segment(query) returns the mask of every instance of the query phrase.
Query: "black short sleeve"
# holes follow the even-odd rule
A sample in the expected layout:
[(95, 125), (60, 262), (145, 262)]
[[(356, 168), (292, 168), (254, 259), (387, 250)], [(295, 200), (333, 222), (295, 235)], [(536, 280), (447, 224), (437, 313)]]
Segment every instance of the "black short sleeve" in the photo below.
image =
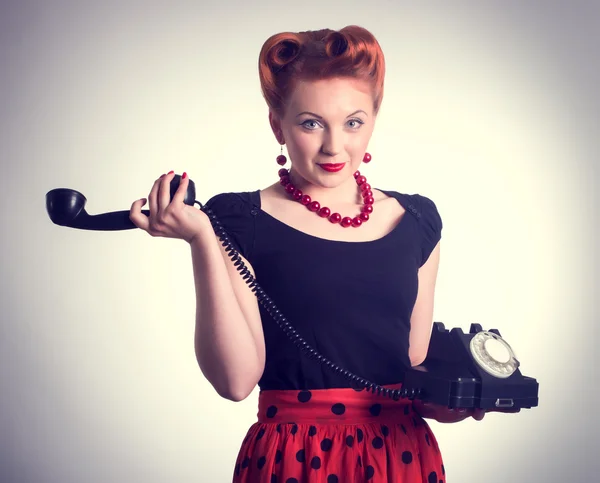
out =
[(252, 211), (253, 208), (249, 200), (244, 197), (244, 193), (222, 193), (216, 195), (211, 198), (204, 204), (205, 210), (210, 209), (216, 217), (227, 234), (235, 249), (245, 258), (250, 261), (254, 244), (255, 223)]
[(420, 206), (420, 211), (421, 215), (419, 219), (421, 236), (420, 244), (421, 250), (421, 258), (420, 267), (424, 265), (435, 247), (440, 240), (443, 226), (441, 217), (435, 204), (431, 199), (421, 195), (415, 195)]

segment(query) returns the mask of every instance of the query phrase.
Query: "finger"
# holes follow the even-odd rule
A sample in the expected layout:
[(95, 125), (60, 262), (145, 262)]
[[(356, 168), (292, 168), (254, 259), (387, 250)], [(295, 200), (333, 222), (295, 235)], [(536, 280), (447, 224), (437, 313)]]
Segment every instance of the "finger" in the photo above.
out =
[(181, 180), (180, 178), (180, 183), (177, 189), (173, 198), (172, 202), (179, 204), (183, 203), (188, 186), (189, 182), (189, 178), (184, 171), (185, 178), (182, 176)]
[(130, 210), (130, 214), (129, 219), (139, 228), (148, 231), (149, 227), (149, 218), (145, 214), (141, 212), (141, 207), (145, 205), (147, 200), (145, 198), (134, 201)]
[(156, 217), (159, 211), (157, 198), (158, 194), (158, 189), (160, 182), (164, 176), (164, 174), (157, 179), (154, 183), (152, 188), (148, 196), (149, 203), (150, 217)]
[(167, 208), (171, 201), (170, 194), (170, 184), (175, 172), (171, 171), (165, 175), (160, 182), (158, 198), (159, 208), (159, 212), (161, 213)]
[(476, 420), (480, 421), (484, 418), (485, 414), (485, 410), (479, 409), (477, 408), (473, 410), (472, 417)]

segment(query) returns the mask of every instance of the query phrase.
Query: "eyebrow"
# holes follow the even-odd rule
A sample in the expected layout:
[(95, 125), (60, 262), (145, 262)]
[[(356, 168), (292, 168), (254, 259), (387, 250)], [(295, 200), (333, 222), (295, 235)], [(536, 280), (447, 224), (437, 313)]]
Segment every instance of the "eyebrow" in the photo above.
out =
[[(300, 113), (295, 117), (299, 117), (304, 114), (312, 115), (313, 116), (320, 119), (323, 119), (322, 116), (318, 115), (318, 114), (306, 111)], [(357, 113), (361, 113), (361, 112), (368, 116), (366, 112), (362, 110), (358, 110), (348, 115), (347, 117), (350, 117), (357, 114)]]

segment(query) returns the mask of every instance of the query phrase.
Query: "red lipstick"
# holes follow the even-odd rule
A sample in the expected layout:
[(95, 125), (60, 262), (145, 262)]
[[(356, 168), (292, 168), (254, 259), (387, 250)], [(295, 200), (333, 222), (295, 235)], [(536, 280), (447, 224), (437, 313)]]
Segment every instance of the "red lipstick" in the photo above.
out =
[(318, 164), (321, 168), (329, 172), (336, 172), (340, 171), (344, 167), (346, 163), (328, 163), (324, 164)]

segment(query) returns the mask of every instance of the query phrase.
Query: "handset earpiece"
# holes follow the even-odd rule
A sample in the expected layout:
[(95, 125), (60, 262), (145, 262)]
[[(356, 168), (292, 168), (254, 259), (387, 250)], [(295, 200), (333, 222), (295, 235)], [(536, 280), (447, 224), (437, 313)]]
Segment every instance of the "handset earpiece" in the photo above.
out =
[[(73, 189), (58, 188), (50, 191), (46, 194), (46, 210), (52, 222), (61, 226), (89, 230), (95, 230), (112, 231), (132, 229), (137, 227), (129, 218), (130, 210), (91, 215), (86, 212), (85, 207), (87, 200), (83, 194)], [(184, 199), (184, 203), (190, 206), (194, 205), (196, 195), (194, 182), (190, 179)], [(181, 175), (175, 175), (170, 184), (170, 199), (172, 200), (179, 186)], [(141, 210), (146, 215), (150, 215), (149, 210)]]

